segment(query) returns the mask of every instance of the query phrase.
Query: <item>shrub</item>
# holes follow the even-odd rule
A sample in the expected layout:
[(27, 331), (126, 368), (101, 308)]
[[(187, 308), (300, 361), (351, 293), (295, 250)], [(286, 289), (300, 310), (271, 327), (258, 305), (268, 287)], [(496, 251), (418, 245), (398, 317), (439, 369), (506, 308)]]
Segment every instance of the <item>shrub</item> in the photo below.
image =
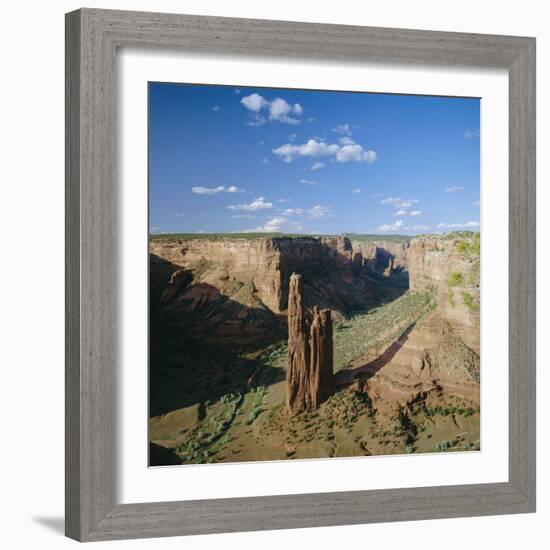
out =
[(462, 290), (461, 294), (462, 300), (465, 306), (470, 310), (475, 310), (479, 309), (479, 305), (475, 302), (472, 296), (467, 292)]
[(463, 281), (463, 275), (457, 272), (453, 272), (449, 274), (447, 282), (449, 287), (454, 287), (462, 283)]

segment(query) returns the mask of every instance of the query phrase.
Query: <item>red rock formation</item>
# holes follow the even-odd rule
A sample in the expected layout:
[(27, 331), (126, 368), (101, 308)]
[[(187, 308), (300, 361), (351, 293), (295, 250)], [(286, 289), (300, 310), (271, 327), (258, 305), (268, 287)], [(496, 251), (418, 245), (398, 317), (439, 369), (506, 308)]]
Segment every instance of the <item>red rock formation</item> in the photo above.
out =
[(316, 305), (313, 309), (313, 315), (310, 333), (310, 384), (311, 404), (312, 408), (316, 408), (325, 400), (330, 396), (333, 391), (333, 347), (331, 309), (323, 309), (320, 312)]
[(308, 322), (305, 309), (303, 305), (303, 286), (302, 277), (296, 273), (291, 275), (289, 288), (288, 311), (288, 352), (287, 387), (287, 404), (289, 413), (297, 413), (316, 408), (331, 394), (333, 386), (333, 353), (331, 312), (327, 309), (320, 311), (315, 305), (311, 322)]
[(311, 408), (309, 384), (310, 355), (307, 326), (307, 321), (302, 303), (303, 291), (303, 285), (301, 276), (293, 273), (290, 279), (288, 305), (288, 352), (287, 387), (287, 401), (289, 411), (298, 413)]

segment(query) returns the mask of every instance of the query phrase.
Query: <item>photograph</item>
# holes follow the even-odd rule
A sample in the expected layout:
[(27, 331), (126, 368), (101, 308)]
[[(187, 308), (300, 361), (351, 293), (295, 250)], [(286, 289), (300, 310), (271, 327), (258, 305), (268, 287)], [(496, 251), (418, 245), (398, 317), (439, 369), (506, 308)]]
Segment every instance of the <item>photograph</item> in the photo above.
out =
[(225, 85), (150, 81), (148, 85), (148, 306), (149, 391), (148, 423), (149, 467), (245, 462), (339, 458), (481, 451), (480, 427), (480, 270), (480, 97), (458, 97)]

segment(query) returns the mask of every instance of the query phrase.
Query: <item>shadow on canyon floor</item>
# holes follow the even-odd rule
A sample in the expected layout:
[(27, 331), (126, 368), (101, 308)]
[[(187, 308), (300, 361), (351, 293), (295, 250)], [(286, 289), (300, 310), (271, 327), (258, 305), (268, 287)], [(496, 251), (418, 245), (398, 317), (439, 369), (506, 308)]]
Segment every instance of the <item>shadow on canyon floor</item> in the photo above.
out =
[(349, 386), (358, 380), (365, 381), (372, 377), (390, 362), (396, 354), (404, 345), (407, 341), (409, 336), (416, 324), (416, 323), (405, 330), (401, 336), (391, 345), (380, 356), (374, 360), (355, 368), (345, 369), (340, 371), (335, 374), (335, 384), (338, 390)]

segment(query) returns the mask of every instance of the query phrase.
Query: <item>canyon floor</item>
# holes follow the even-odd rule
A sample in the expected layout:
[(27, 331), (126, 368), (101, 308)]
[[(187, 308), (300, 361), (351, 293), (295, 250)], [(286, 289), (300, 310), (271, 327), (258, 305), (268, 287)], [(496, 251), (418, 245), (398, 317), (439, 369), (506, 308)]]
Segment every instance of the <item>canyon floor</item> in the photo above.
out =
[[(294, 248), (304, 243), (262, 243), (267, 237), (249, 239), (202, 238), (202, 244), (184, 239), (159, 239), (151, 246), (150, 415), (150, 465), (190, 464), (480, 450), (479, 365), (479, 259), (475, 252), (476, 236), (463, 235), (420, 244), (403, 240), (365, 245), (339, 240), (318, 249), (308, 241), (311, 257), (295, 254)], [(284, 280), (288, 270), (304, 272), (311, 301), (334, 307), (334, 352), (335, 392), (317, 409), (292, 416), (286, 410), (287, 343), (284, 321), (285, 295)], [(280, 276), (282, 287), (273, 286)]]

